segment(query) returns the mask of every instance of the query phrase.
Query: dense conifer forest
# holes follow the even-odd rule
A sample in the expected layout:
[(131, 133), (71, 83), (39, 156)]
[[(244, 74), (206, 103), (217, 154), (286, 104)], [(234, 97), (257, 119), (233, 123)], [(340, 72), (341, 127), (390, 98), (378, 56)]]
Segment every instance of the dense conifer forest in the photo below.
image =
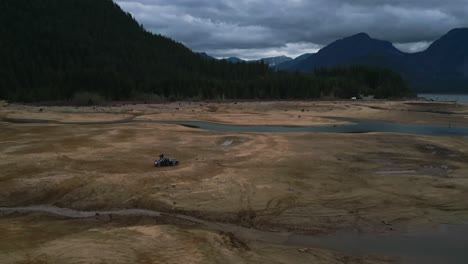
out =
[(72, 100), (85, 94), (106, 100), (199, 99), (308, 99), (330, 96), (344, 98), (362, 95), (374, 95), (378, 98), (400, 97), (409, 95), (409, 90), (400, 76), (392, 71), (380, 68), (362, 67), (320, 69), (313, 73), (300, 73), (278, 72), (261, 63), (231, 63), (227, 61), (210, 59), (193, 52), (183, 45), (166, 37), (149, 33), (127, 13), (123, 12), (119, 6), (110, 0), (0, 0), (0, 99), (24, 102)]

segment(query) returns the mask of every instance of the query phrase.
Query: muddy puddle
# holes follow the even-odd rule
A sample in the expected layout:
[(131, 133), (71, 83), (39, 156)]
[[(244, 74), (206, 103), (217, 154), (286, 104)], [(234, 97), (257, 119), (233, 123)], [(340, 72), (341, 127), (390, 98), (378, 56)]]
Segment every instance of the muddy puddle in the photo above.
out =
[(153, 217), (168, 216), (193, 222), (202, 225), (204, 229), (215, 231), (229, 232), (241, 239), (308, 248), (321, 248), (333, 250), (351, 255), (369, 255), (384, 256), (395, 258), (399, 263), (410, 264), (468, 264), (468, 225), (442, 225), (435, 229), (423, 232), (378, 234), (365, 234), (354, 232), (339, 232), (328, 235), (307, 235), (284, 232), (267, 232), (230, 224), (207, 221), (193, 217), (179, 214), (173, 214), (141, 209), (131, 209), (107, 211), (81, 211), (45, 205), (37, 206), (21, 207), (12, 208), (0, 207), (0, 216), (18, 213), (43, 213), (57, 215), (70, 218), (86, 218), (95, 217), (96, 215), (145, 216)]

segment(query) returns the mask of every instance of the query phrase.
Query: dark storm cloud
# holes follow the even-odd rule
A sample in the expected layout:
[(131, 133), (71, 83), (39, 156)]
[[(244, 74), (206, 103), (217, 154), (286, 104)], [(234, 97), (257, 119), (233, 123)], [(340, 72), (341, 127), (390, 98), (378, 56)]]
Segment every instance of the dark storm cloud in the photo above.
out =
[(255, 58), (282, 54), (296, 56), (306, 52), (312, 52), (334, 40), (361, 32), (368, 32), (372, 37), (391, 41), (400, 49), (414, 52), (422, 49), (452, 28), (468, 26), (468, 0), (437, 1), (433, 0), (355, 0), (351, 1), (337, 0), (273, 0), (267, 1), (247, 0), (119, 0), (116, 2), (125, 10), (129, 12), (150, 31), (168, 36), (182, 42), (196, 51), (205, 51), (217, 57), (237, 56), (247, 58)]

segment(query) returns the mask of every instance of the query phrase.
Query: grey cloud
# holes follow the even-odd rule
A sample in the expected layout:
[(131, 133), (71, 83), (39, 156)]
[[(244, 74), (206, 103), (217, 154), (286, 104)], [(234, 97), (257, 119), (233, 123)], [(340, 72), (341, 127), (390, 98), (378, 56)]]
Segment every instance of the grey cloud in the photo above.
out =
[(281, 47), (259, 48), (237, 49), (227, 49), (211, 50), (210, 55), (218, 58), (237, 57), (247, 60), (255, 60), (255, 59), (272, 57), (285, 55), (283, 56), (294, 57), (307, 53), (315, 53), (323, 46), (310, 43), (301, 42), (303, 43), (288, 43)]
[(432, 0), (356, 0), (352, 1), (336, 0), (272, 0), (268, 1), (250, 0), (120, 0), (116, 2), (125, 10), (129, 12), (150, 31), (166, 35), (183, 43), (197, 51), (205, 51), (214, 56), (225, 57), (233, 55), (246, 58), (258, 58), (265, 54), (276, 54), (281, 51), (284, 55), (296, 56), (305, 51), (312, 51), (337, 39), (361, 32), (369, 33), (373, 37), (394, 42), (396, 47), (413, 52), (426, 48), (420, 43), (430, 43), (453, 28), (468, 26), (468, 5), (465, 0), (438, 1)]
[(417, 52), (422, 51), (428, 48), (431, 43), (432, 42), (423, 41), (421, 42), (403, 43), (395, 43), (393, 44), (394, 46), (402, 51), (410, 53), (414, 53)]

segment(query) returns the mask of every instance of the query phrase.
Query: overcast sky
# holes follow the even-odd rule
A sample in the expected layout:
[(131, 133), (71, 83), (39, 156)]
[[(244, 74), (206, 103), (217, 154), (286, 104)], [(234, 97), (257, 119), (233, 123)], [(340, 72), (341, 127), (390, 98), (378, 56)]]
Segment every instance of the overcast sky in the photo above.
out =
[(204, 52), (216, 57), (226, 57), (235, 56), (246, 59), (255, 59), (272, 56), (284, 55), (295, 57), (305, 53), (314, 52), (333, 41), (360, 32), (366, 32), (374, 38), (392, 41), (397, 48), (404, 51), (413, 52), (423, 50), (433, 41), (455, 27), (468, 27), (468, 0), (312, 0), (143, 0), (115, 0), (124, 10), (131, 13), (149, 31), (168, 36), (186, 45), (195, 51)]

